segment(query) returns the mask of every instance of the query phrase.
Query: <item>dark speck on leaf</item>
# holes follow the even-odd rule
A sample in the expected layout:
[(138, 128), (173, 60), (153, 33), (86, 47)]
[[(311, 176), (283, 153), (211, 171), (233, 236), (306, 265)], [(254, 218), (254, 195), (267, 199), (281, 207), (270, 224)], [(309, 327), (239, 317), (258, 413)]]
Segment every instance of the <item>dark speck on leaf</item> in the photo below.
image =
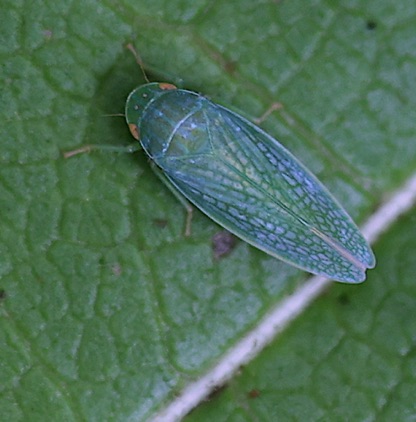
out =
[(256, 398), (260, 396), (260, 391), (257, 389), (252, 389), (252, 390), (247, 393), (249, 394), (247, 394), (250, 399), (252, 399)]
[(236, 237), (229, 232), (224, 230), (215, 234), (212, 239), (212, 245), (214, 257), (215, 260), (218, 260), (229, 254), (233, 250), (236, 245)]
[(230, 74), (234, 74), (236, 72), (237, 68), (237, 63), (233, 61), (227, 61), (224, 66), (226, 72)]
[(343, 305), (348, 305), (350, 303), (350, 299), (348, 295), (344, 293), (338, 296), (338, 302)]
[(166, 219), (157, 219), (157, 218), (153, 220), (154, 225), (157, 227), (161, 228), (165, 228), (167, 226), (168, 222)]

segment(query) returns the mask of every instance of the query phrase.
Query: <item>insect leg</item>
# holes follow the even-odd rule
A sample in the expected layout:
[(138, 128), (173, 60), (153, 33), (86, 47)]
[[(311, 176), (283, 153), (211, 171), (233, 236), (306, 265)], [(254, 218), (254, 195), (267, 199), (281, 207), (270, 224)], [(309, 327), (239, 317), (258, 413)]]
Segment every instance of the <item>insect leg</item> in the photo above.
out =
[(124, 153), (132, 153), (138, 151), (141, 147), (139, 143), (136, 142), (126, 146), (102, 145), (85, 145), (81, 147), (74, 150), (68, 151), (63, 153), (64, 158), (69, 158), (76, 155), (84, 153), (88, 153), (94, 150), (103, 150)]

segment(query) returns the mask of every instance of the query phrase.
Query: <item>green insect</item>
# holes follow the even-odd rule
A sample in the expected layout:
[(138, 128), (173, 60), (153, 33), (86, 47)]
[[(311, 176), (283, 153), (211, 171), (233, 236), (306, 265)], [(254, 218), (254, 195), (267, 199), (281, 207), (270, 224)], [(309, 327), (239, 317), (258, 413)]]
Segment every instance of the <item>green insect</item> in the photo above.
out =
[(248, 120), (194, 92), (178, 89), (173, 85), (165, 83), (148, 83), (133, 90), (127, 99), (125, 113), (130, 130), (154, 164), (157, 172), (175, 192), (179, 193), (213, 220), (243, 240), (271, 255), (307, 271), (344, 282), (357, 283), (365, 280), (365, 270), (375, 266), (375, 258), (369, 246), (352, 220), (321, 183), (287, 150), (281, 144)]

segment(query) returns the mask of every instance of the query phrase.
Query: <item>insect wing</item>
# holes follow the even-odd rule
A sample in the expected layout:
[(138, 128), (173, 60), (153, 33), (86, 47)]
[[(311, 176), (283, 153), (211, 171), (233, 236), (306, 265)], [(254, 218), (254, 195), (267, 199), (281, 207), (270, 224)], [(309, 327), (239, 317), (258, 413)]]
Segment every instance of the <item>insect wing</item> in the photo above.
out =
[[(270, 254), (311, 272), (328, 276), (340, 281), (359, 282), (365, 280), (365, 269), (374, 266), (374, 257), (365, 240), (351, 219), (316, 178), (290, 153), (274, 139), (242, 117), (193, 93), (193, 99), (189, 99), (190, 106), (182, 109), (183, 116), (166, 139), (159, 153), (152, 157), (174, 186), (195, 205), (215, 221), (246, 241)], [(178, 90), (174, 95), (183, 95), (184, 91)]]

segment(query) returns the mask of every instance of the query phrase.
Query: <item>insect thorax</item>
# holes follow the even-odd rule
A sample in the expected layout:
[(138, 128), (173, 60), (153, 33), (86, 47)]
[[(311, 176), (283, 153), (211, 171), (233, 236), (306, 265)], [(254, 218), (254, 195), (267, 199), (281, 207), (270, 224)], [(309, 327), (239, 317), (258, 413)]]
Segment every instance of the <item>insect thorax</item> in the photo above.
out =
[(165, 95), (158, 97), (147, 109), (140, 122), (141, 144), (150, 157), (157, 162), (158, 158), (178, 157), (185, 156), (189, 158), (194, 155), (208, 154), (212, 152), (207, 114), (212, 106), (210, 102), (198, 94), (182, 90), (167, 91)]

